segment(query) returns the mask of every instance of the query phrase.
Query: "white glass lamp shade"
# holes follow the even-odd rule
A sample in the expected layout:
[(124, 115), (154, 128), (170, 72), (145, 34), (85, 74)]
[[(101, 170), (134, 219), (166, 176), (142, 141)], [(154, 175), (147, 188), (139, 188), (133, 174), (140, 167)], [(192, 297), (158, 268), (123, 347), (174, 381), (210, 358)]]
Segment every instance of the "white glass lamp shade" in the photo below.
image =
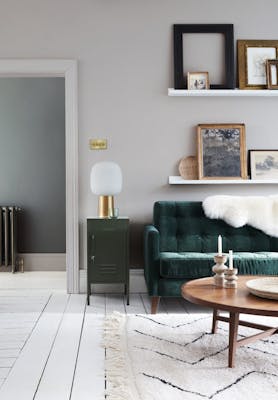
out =
[(94, 194), (102, 196), (112, 196), (117, 194), (121, 192), (122, 188), (122, 174), (121, 169), (117, 163), (111, 162), (99, 162), (94, 165), (91, 170), (90, 180), (91, 190)]

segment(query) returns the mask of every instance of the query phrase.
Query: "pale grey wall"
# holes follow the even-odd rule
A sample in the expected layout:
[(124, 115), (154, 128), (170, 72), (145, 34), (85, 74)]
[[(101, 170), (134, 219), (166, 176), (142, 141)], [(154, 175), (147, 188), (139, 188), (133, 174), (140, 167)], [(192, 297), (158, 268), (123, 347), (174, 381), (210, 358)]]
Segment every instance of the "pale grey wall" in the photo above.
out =
[[(173, 86), (172, 37), (172, 24), (177, 23), (234, 23), (235, 39), (278, 39), (277, 19), (278, 9), (278, 0), (232, 0), (63, 0), (55, 1), (31, 0), (13, 1), (0, 1), (1, 9), (0, 20), (1, 32), (0, 39), (1, 57), (74, 58), (79, 59), (79, 125), (81, 268), (85, 265), (86, 240), (85, 235), (85, 222), (87, 217), (95, 214), (97, 199), (90, 191), (89, 182), (90, 167), (96, 162), (102, 160), (114, 160), (122, 166), (124, 177), (123, 193), (116, 198), (121, 214), (130, 216), (132, 223), (132, 265), (142, 265), (141, 252), (141, 236), (143, 224), (151, 219), (153, 201), (164, 199), (179, 200), (186, 199), (201, 200), (212, 194), (256, 194), (273, 193), (276, 188), (269, 186), (240, 187), (228, 186), (174, 187), (167, 184), (168, 176), (176, 174), (179, 158), (195, 153), (195, 125), (204, 122), (245, 122), (247, 129), (247, 148), (278, 148), (277, 121), (277, 98), (171, 98), (167, 96), (167, 88)], [(97, 152), (89, 151), (88, 144), (89, 138), (102, 136), (108, 138), (109, 150)], [(211, 57), (204, 48), (203, 57)]]
[(65, 112), (64, 108), (65, 100), (65, 91), (64, 78), (0, 78), (0, 205), (17, 205), (22, 208), (19, 218), (18, 230), (19, 240), (19, 252), (24, 253), (65, 253)]

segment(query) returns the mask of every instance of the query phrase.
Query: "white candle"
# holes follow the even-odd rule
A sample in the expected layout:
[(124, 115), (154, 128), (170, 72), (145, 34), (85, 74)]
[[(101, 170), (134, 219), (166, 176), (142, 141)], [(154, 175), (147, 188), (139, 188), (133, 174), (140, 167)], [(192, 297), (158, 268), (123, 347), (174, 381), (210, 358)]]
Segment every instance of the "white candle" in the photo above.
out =
[(218, 255), (222, 256), (222, 238), (220, 234), (218, 237)]
[(229, 250), (229, 269), (233, 269), (233, 251), (231, 250)]

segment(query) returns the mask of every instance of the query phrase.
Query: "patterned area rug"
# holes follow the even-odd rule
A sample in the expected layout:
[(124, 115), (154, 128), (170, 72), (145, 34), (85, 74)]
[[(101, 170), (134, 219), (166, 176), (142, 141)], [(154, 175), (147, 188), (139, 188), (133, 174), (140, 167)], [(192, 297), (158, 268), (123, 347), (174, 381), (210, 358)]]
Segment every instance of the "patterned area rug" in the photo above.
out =
[[(211, 318), (210, 314), (170, 315), (124, 315), (114, 313), (106, 318), (104, 333), (104, 344), (106, 352), (107, 398), (111, 400), (192, 400), (206, 399), (221, 400), (260, 400), (258, 399), (278, 400), (278, 334), (237, 349), (236, 358), (236, 368), (227, 368), (228, 355), (227, 351), (228, 337), (228, 324), (220, 322), (217, 334), (211, 335)], [(244, 315), (241, 319), (256, 321), (272, 326), (277, 326), (277, 318), (248, 316)], [(239, 327), (239, 337), (249, 336), (259, 331), (249, 328)]]

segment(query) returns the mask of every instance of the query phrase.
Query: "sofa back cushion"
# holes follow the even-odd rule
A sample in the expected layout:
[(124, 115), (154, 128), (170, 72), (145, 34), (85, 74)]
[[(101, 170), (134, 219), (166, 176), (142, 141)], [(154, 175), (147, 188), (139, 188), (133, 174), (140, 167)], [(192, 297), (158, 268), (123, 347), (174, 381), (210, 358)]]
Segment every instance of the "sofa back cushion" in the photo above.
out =
[(241, 228), (235, 228), (227, 224), (223, 220), (210, 219), (205, 216), (203, 210), (201, 202), (181, 201), (177, 202), (171, 201), (159, 201), (154, 204), (154, 224), (160, 233), (160, 251), (165, 252), (190, 252), (217, 253), (217, 237), (221, 234), (223, 241), (223, 252), (227, 252), (231, 249), (236, 252), (278, 251), (278, 238), (273, 238), (254, 228), (248, 225)]

